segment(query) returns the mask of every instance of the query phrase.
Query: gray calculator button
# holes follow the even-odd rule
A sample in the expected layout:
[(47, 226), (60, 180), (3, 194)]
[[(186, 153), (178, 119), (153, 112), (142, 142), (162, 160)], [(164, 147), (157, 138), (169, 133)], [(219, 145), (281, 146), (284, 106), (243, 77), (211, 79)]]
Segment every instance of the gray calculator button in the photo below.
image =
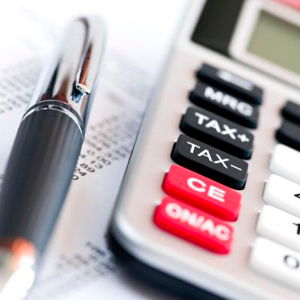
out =
[(213, 112), (229, 119), (238, 124), (245, 126), (249, 128), (256, 128), (258, 125), (258, 121), (259, 113), (258, 108), (246, 102), (239, 98), (226, 93), (223, 91), (210, 85), (206, 84), (202, 82), (197, 82), (196, 86), (190, 93), (189, 97), (192, 102), (196, 105), (209, 110)]
[(279, 209), (269, 205), (265, 205), (260, 213), (257, 226), (257, 230), (258, 234), (262, 236), (292, 249), (296, 251), (300, 251), (300, 218), (296, 217), (292, 215), (282, 211)]
[(300, 253), (261, 237), (256, 239), (250, 256), (250, 267), (257, 272), (261, 274), (267, 278), (271, 278), (275, 280), (280, 283), (285, 284), (296, 289), (300, 290)]
[(284, 120), (280, 127), (276, 132), (276, 137), (278, 141), (286, 145), (299, 151), (300, 151), (300, 122), (298, 126), (296, 123), (295, 123), (285, 120)]
[(181, 130), (188, 135), (189, 135), (210, 145), (215, 146), (231, 154), (244, 159), (249, 159), (251, 156), (253, 148), (253, 135), (241, 126), (217, 115), (201, 108), (188, 108), (182, 119), (180, 126)]
[(262, 104), (262, 99), (263, 91), (260, 87), (245, 79), (233, 73), (226, 70), (216, 68), (211, 65), (204, 63), (197, 73), (198, 78), (203, 81), (211, 84), (221, 89), (248, 101), (254, 104)]
[(263, 199), (266, 203), (276, 207), (284, 211), (294, 215), (300, 218), (300, 185), (275, 174), (272, 174), (268, 179), (265, 188), (264, 187)]
[(174, 145), (171, 156), (174, 161), (180, 165), (228, 186), (237, 189), (243, 189), (245, 185), (247, 177), (248, 164), (246, 162), (220, 150), (182, 134)]
[(294, 182), (300, 184), (300, 155), (299, 151), (293, 149), (281, 144), (275, 146), (271, 159), (270, 164), (270, 169), (271, 173), (274, 173)]
[(282, 110), (282, 115), (287, 119), (300, 125), (300, 104), (294, 102), (289, 100), (286, 103)]

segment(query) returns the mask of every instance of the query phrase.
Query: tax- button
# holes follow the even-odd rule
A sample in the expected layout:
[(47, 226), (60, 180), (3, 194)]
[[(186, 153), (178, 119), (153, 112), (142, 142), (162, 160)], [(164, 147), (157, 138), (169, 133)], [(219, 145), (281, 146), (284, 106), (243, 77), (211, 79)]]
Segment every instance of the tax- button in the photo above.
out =
[(290, 286), (299, 290), (300, 288), (300, 254), (288, 248), (268, 240), (261, 237), (257, 238), (253, 246), (250, 257), (250, 267), (257, 272), (265, 276), (273, 279), (279, 282)]
[(300, 218), (294, 216), (269, 205), (265, 205), (262, 209), (259, 218), (257, 226), (257, 233), (265, 237), (297, 251), (300, 251)]
[(279, 143), (274, 149), (270, 163), (270, 169), (271, 173), (274, 173), (292, 181), (300, 184), (300, 153), (293, 149)]
[(193, 137), (211, 145), (217, 144), (219, 148), (231, 154), (244, 159), (249, 159), (251, 156), (253, 148), (253, 135), (248, 131), (244, 129), (239, 125), (206, 110), (199, 108), (198, 109), (192, 108), (188, 108), (181, 122), (180, 127), (183, 132)]
[(263, 198), (266, 203), (274, 206), (284, 211), (294, 215), (300, 218), (300, 185), (295, 183), (280, 176), (273, 174), (269, 177), (264, 190)]
[(233, 237), (233, 228), (229, 225), (222, 221), (200, 210), (167, 196), (162, 199), (162, 203), (156, 208), (154, 215), (154, 223), (160, 228), (165, 231), (208, 250), (220, 254), (227, 254), (230, 250)]
[(241, 194), (215, 181), (191, 171), (177, 165), (172, 165), (165, 177), (163, 183), (163, 189), (168, 195), (209, 213), (219, 218), (229, 221), (235, 221), (237, 218), (240, 210), (241, 200)]
[(243, 189), (245, 185), (247, 177), (248, 164), (244, 161), (237, 158), (229, 154), (182, 134), (179, 137), (173, 148), (171, 156), (174, 161), (180, 165), (228, 186), (237, 189)]

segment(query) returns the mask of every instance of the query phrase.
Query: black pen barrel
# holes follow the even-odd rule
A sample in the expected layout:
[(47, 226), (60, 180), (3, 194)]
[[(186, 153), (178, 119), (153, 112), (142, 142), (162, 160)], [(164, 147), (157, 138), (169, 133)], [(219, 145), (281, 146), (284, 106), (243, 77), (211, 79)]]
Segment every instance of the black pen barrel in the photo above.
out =
[(42, 253), (52, 232), (70, 185), (72, 177), (80, 152), (83, 140), (83, 135), (76, 121), (63, 111), (48, 109), (31, 112), (22, 122), (19, 128), (7, 166), (0, 196), (0, 239), (21, 237), (33, 243), (38, 253)]

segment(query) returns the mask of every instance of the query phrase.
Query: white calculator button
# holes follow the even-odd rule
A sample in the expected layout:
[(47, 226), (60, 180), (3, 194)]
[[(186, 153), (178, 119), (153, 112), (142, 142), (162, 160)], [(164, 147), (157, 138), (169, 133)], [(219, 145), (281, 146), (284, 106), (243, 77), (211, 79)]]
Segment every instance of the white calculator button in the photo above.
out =
[(297, 151), (281, 144), (277, 144), (275, 148), (271, 159), (270, 166), (270, 171), (292, 181), (299, 183), (300, 183), (300, 152)]
[(265, 205), (262, 210), (258, 220), (257, 229), (258, 234), (270, 239), (295, 250), (300, 252), (300, 218), (294, 216), (290, 214), (284, 212), (274, 207), (267, 205)]
[(263, 275), (271, 278), (295, 288), (300, 290), (300, 254), (285, 247), (261, 237), (256, 239), (250, 257), (250, 267)]
[(292, 214), (300, 218), (300, 185), (293, 182), (277, 175), (272, 174), (269, 178), (266, 184), (263, 196), (264, 201), (268, 204), (272, 205), (282, 210)]

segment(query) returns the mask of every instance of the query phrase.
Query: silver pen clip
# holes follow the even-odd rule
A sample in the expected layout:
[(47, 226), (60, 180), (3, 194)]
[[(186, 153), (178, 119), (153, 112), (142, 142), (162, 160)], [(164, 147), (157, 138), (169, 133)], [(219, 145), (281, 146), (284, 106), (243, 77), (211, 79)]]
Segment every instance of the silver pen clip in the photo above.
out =
[(48, 68), (43, 72), (34, 94), (28, 110), (22, 119), (37, 109), (46, 109), (44, 105), (55, 105), (62, 108), (69, 108), (71, 113), (75, 111), (74, 117), (78, 119), (77, 122), (82, 123), (81, 127), (85, 127), (87, 116), (94, 91), (100, 63), (104, 51), (105, 35), (105, 27), (101, 19), (94, 17), (80, 18), (76, 19), (69, 25), (62, 41), (59, 51), (55, 56)]

